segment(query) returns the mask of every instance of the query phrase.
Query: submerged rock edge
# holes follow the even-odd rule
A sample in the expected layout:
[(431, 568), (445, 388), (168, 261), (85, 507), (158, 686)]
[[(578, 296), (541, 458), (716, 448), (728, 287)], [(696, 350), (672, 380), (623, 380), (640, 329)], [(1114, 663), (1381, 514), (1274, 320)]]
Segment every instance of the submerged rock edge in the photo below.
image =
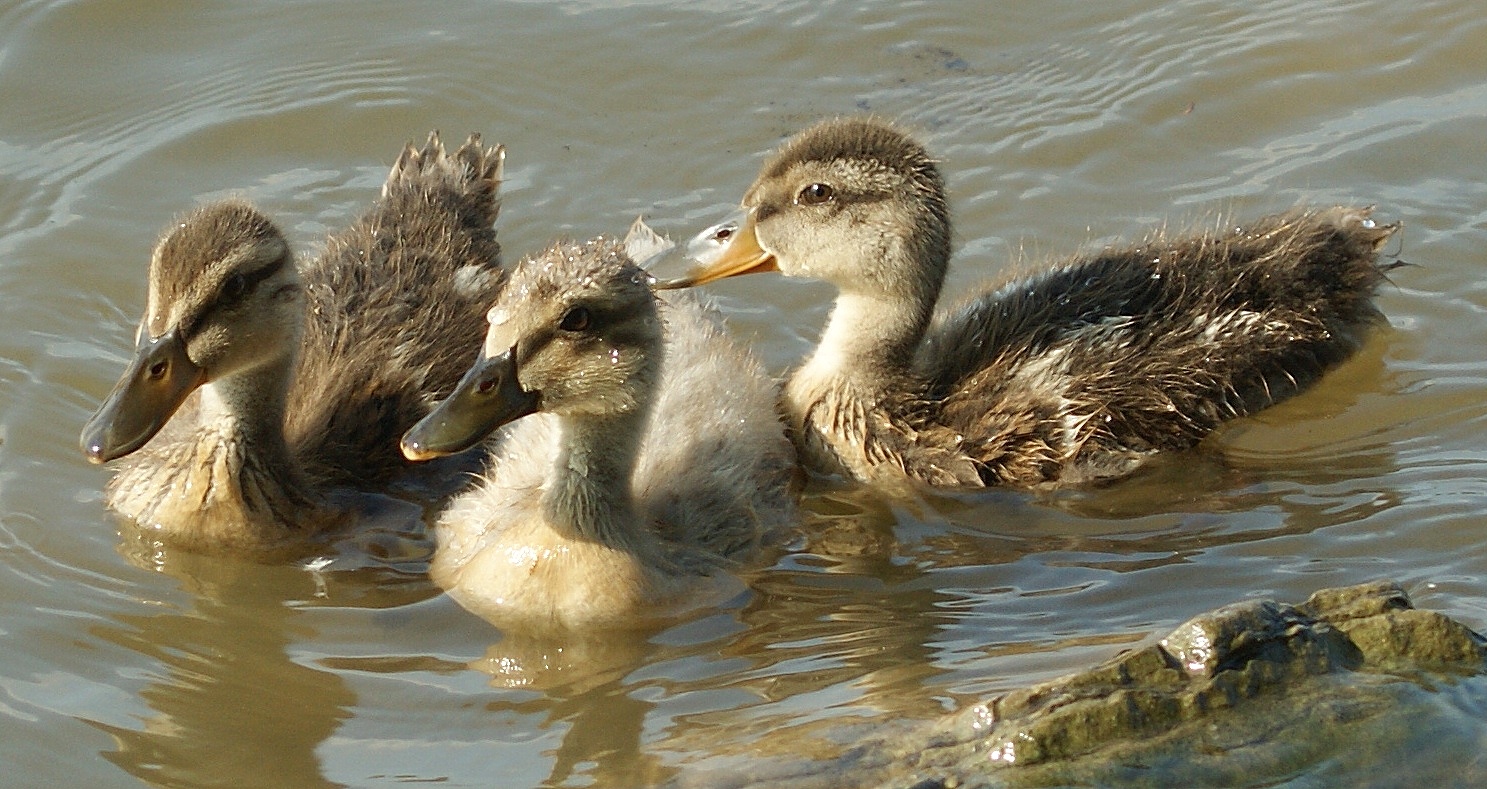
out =
[[(1266, 695), (1281, 693), (1308, 677), (1346, 672), (1411, 675), (1423, 672), (1471, 675), (1487, 670), (1487, 639), (1443, 614), (1415, 609), (1403, 588), (1393, 581), (1379, 581), (1355, 586), (1320, 590), (1299, 606), (1262, 599), (1237, 603), (1191, 618), (1158, 643), (1125, 653), (1090, 669), (1000, 696), (954, 715), (943, 728), (939, 744), (953, 750), (969, 745), (984, 757), (978, 761), (989, 770), (1030, 766), (1087, 756), (1121, 742), (1160, 736), (1186, 723), (1212, 717)], [(939, 761), (927, 750), (914, 759), (924, 764)]]

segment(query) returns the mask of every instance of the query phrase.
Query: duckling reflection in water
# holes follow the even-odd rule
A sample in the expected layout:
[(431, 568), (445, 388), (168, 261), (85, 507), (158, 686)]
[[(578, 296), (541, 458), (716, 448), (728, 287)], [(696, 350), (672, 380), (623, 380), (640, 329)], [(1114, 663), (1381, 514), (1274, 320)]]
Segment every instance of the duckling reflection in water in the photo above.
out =
[(374, 490), (391, 483), (411, 467), (397, 452), (397, 438), (453, 388), (469, 361), (464, 341), (483, 326), (482, 315), (503, 281), (495, 230), (504, 148), (483, 146), (476, 135), (450, 156), (435, 133), (421, 149), (409, 144), (389, 173), (379, 201), (357, 223), (329, 238), (323, 255), (300, 270), (278, 228), (257, 209), (237, 200), (210, 204), (184, 216), (159, 242), (150, 263), (147, 307), (137, 333), (136, 356), (107, 400), (82, 431), (82, 450), (96, 464), (126, 457), (107, 490), (108, 505), (174, 547), (212, 553), (275, 554), (300, 548), (345, 516), (325, 496), (332, 486)]
[(489, 469), (474, 489), (458, 497), (438, 520), (431, 577), (458, 601), (504, 629), (540, 634), (642, 626), (715, 601), (732, 590), (727, 570), (750, 557), (793, 517), (795, 458), (775, 409), (775, 388), (755, 359), (729, 341), (716, 316), (688, 294), (656, 298), (647, 275), (617, 242), (600, 238), (581, 244), (559, 244), (518, 264), (492, 310), (480, 357), (453, 394), (403, 438), (405, 455), (420, 459), (462, 450), (508, 422)]
[(827, 120), (794, 136), (768, 161), (742, 201), (747, 216), (722, 251), (684, 278), (661, 287), (680, 287), (762, 270), (826, 280), (840, 291), (817, 350), (789, 379), (782, 406), (805, 464), (864, 481), (917, 480), (937, 486), (1040, 486), (1124, 475), (1154, 452), (1191, 447), (1226, 420), (1258, 411), (1305, 388), (1357, 349), (1368, 327), (1383, 320), (1371, 299), (1389, 267), (1378, 262), (1378, 251), (1399, 225), (1377, 225), (1366, 207), (1296, 210), (1223, 231), (1153, 238), (1143, 244), (1074, 258), (980, 294), (948, 312), (934, 313), (950, 258), (950, 221), (942, 176), (924, 148), (907, 134), (874, 119)]

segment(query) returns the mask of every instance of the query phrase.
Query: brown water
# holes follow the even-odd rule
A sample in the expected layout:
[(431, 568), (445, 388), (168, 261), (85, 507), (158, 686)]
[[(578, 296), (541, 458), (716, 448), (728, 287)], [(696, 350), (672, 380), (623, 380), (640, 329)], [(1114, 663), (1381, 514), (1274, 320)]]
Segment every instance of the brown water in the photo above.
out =
[[(891, 731), (992, 693), (1075, 669), (1161, 635), (1191, 614), (1250, 595), (1298, 600), (1317, 588), (1395, 577), (1425, 606), (1487, 627), (1487, 365), (1481, 350), (1487, 326), (1487, 15), (1477, 0), (1414, 3), (1202, 0), (1048, 4), (800, 2), (183, 3), (77, 1), (0, 5), (0, 637), (0, 783), (15, 785), (625, 785), (749, 772), (756, 746), (799, 759), (830, 758), (859, 731)], [(368, 204), (404, 140), (477, 130), (510, 146), (501, 238), (514, 256), (554, 238), (622, 231), (637, 214), (682, 237), (725, 214), (781, 137), (822, 116), (868, 110), (913, 125), (943, 158), (958, 222), (957, 291), (1014, 257), (1063, 253), (1156, 226), (1339, 201), (1378, 203), (1381, 218), (1404, 220), (1403, 268), (1378, 299), (1393, 324), (1312, 393), (1230, 429), (1206, 447), (1110, 488), (1039, 496), (1005, 493), (904, 502), (846, 489), (814, 493), (798, 537), (733, 604), (647, 639), (618, 640), (584, 655), (533, 654), (445, 599), (421, 576), (428, 546), (397, 525), (383, 531), (379, 552), (351, 551), (320, 571), (174, 556), (160, 564), (130, 556), (100, 494), (109, 472), (86, 465), (76, 446), (79, 428), (121, 370), (141, 305), (149, 247), (174, 213), (217, 195), (243, 193), (277, 216), (303, 250)], [(1395, 784), (1424, 765), (1481, 764), (1483, 681), (1469, 679), (1442, 696), (1427, 736), (1382, 743), (1366, 762), (1351, 749), (1257, 782)], [(712, 287), (737, 332), (781, 370), (809, 348), (830, 292), (822, 287), (757, 276)]]

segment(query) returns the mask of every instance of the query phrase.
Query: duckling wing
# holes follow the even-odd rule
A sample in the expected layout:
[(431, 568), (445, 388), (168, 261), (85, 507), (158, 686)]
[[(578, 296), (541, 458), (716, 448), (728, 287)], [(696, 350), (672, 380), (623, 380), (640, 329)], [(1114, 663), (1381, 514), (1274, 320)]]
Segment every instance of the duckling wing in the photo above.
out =
[(450, 392), (474, 357), (475, 339), (483, 335), (485, 309), (493, 302), (504, 279), (494, 225), (499, 209), (498, 191), (503, 148), (482, 146), (477, 136), (450, 155), (433, 134), (423, 148), (408, 147), (390, 173), (381, 198), (361, 220), (327, 240), (326, 250), (304, 271), (308, 312), (300, 362), (288, 400), (287, 432), (291, 445), (309, 467), (336, 481), (367, 484), (385, 481), (404, 467), (397, 439), (427, 411), (429, 404)]
[(1024, 485), (1125, 472), (1151, 451), (1190, 447), (1228, 418), (1252, 413), (1303, 389), (1359, 347), (1365, 328), (1381, 319), (1371, 299), (1384, 274), (1376, 252), (1396, 227), (1374, 224), (1367, 209), (1338, 208), (1273, 215), (1244, 228), (1174, 237), (1157, 236), (1143, 245), (1067, 260), (1038, 275), (1013, 281), (961, 307), (936, 324), (917, 361), (939, 408), (930, 421), (957, 434), (989, 483)]
[(776, 408), (777, 388), (754, 356), (728, 339), (715, 310), (704, 307), (693, 292), (669, 291), (662, 296), (662, 316), (666, 323), (666, 355), (651, 420), (638, 460), (634, 483), (639, 504), (669, 543), (738, 559), (757, 549), (762, 541), (791, 522), (794, 511), (795, 456)]

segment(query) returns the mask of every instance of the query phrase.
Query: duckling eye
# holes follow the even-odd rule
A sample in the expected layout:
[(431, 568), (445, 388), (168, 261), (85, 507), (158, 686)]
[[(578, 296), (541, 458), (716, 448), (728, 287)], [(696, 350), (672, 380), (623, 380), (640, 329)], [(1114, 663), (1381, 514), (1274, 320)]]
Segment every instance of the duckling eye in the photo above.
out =
[(802, 188), (796, 198), (796, 203), (802, 205), (818, 205), (831, 201), (834, 196), (834, 190), (830, 185), (823, 183), (812, 183)]
[(571, 309), (565, 314), (559, 325), (560, 329), (570, 332), (581, 332), (588, 328), (591, 322), (591, 313), (586, 307), (579, 306)]
[(247, 281), (245, 276), (240, 273), (235, 273), (226, 279), (222, 287), (220, 298), (223, 302), (233, 302), (242, 298), (246, 291), (247, 287)]

